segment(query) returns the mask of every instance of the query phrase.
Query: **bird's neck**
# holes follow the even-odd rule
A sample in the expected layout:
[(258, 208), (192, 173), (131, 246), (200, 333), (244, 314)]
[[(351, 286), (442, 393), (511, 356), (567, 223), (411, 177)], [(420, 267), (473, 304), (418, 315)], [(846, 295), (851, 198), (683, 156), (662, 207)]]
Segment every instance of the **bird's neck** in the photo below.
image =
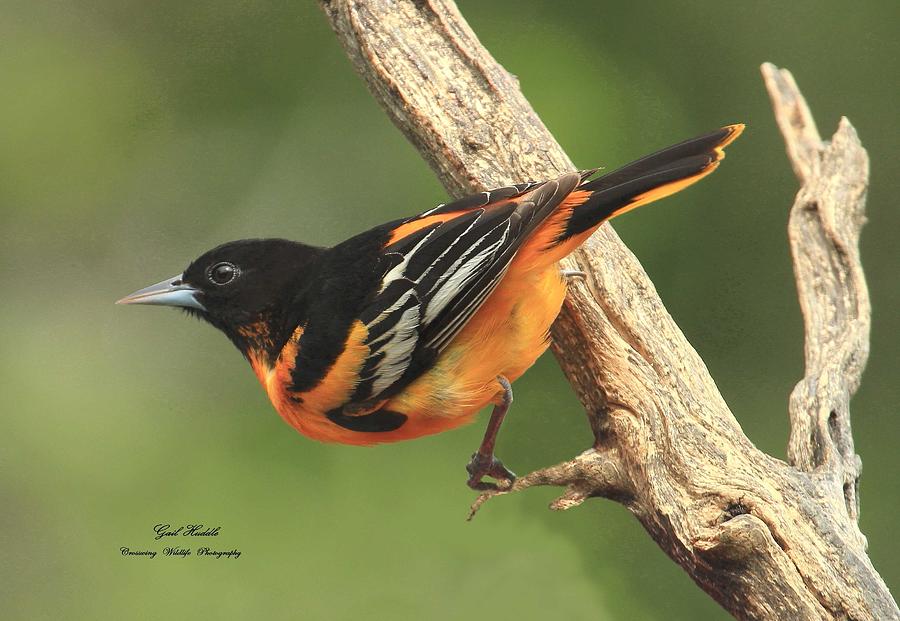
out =
[(301, 283), (308, 278), (304, 278), (293, 284), (284, 287), (285, 291), (282, 298), (275, 302), (269, 304), (265, 310), (242, 316), (236, 321), (214, 323), (221, 331), (225, 333), (246, 358), (256, 367), (257, 363), (269, 367), (274, 366), (283, 348), (293, 336), (299, 327), (305, 325), (307, 318), (308, 294), (306, 285)]
[(293, 330), (286, 326), (283, 318), (271, 312), (264, 312), (251, 319), (236, 326), (221, 326), (222, 330), (242, 353), (254, 366), (264, 366), (271, 367), (277, 359), (281, 350), (290, 337)]

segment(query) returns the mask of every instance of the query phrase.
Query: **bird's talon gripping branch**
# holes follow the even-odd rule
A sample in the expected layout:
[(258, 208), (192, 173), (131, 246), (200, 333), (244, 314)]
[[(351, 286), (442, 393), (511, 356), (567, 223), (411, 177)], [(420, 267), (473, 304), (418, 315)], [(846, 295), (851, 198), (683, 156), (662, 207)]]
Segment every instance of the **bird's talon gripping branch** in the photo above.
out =
[[(476, 452), (472, 456), (466, 467), (469, 477), (467, 483), (470, 488), (481, 491), (509, 489), (515, 481), (516, 475), (504, 466), (500, 460), (493, 456)], [(497, 484), (481, 481), (486, 475), (496, 480)]]
[(506, 468), (501, 461), (494, 456), (494, 451), (497, 435), (504, 418), (512, 403), (513, 399), (511, 384), (503, 375), (496, 377), (497, 383), (501, 389), (498, 394), (499, 400), (494, 407), (481, 444), (477, 452), (473, 454), (466, 469), (470, 476), (467, 483), (472, 489), (480, 490), (491, 489), (498, 489), (496, 485), (482, 483), (482, 477), (489, 476), (504, 484), (507, 489), (515, 479), (515, 474)]

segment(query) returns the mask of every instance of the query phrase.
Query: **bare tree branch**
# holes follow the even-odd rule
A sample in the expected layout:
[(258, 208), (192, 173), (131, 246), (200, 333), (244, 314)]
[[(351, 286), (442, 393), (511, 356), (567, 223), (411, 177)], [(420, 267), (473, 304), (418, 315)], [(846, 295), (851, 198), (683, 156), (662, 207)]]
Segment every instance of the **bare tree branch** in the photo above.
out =
[(788, 230), (800, 302), (805, 324), (805, 377), (795, 387), (790, 400), (791, 434), (788, 450), (790, 462), (805, 472), (828, 472), (840, 479), (848, 513), (855, 524), (859, 518), (858, 482), (862, 463), (854, 449), (849, 416), (849, 400), (858, 388), (869, 351), (870, 303), (859, 254), (859, 234), (865, 219), (864, 213), (869, 167), (867, 154), (848, 120), (843, 117), (830, 144), (822, 142), (807, 105), (790, 72), (767, 63), (761, 69), (795, 171), (802, 185), (791, 211)]
[(600, 496), (626, 502), (632, 498), (635, 492), (631, 482), (619, 463), (616, 449), (601, 451), (590, 449), (572, 460), (535, 471), (517, 479), (507, 488), (482, 492), (476, 499), (470, 508), (469, 519), (470, 521), (483, 504), (492, 497), (522, 490), (536, 486), (561, 486), (566, 488), (565, 492), (551, 503), (550, 508), (554, 510), (566, 510), (581, 504), (589, 497)]
[[(851, 145), (849, 124), (824, 151), (799, 92), (786, 87), (803, 140), (788, 140), (796, 169), (808, 187), (835, 200), (821, 212), (821, 223), (833, 222), (828, 231), (793, 234), (797, 270), (809, 338), (806, 388), (792, 397), (792, 466), (759, 452), (742, 433), (703, 363), (665, 309), (644, 270), (607, 224), (562, 266), (586, 272), (584, 282), (574, 283), (553, 332), (553, 351), (585, 407), (594, 433), (593, 448), (572, 460), (522, 477), (507, 493), (546, 483), (567, 488), (553, 508), (574, 506), (591, 496), (606, 496), (627, 506), (663, 550), (728, 611), (742, 619), (900, 619), (896, 604), (868, 558), (855, 520), (857, 468), (846, 405), (865, 360), (868, 314), (856, 248), (858, 230), (841, 223), (860, 221), (865, 178), (832, 178), (835, 164), (826, 164), (825, 151), (841, 157)], [(575, 168), (523, 97), (516, 81), (484, 49), (450, 0), (319, 0), (355, 67), (389, 115), (427, 160), (451, 193), (458, 194), (530, 179), (548, 178)], [(852, 214), (844, 213), (843, 196), (859, 199)], [(831, 247), (800, 254), (795, 247), (821, 246), (826, 240)], [(850, 381), (838, 381), (840, 373), (851, 373)]]

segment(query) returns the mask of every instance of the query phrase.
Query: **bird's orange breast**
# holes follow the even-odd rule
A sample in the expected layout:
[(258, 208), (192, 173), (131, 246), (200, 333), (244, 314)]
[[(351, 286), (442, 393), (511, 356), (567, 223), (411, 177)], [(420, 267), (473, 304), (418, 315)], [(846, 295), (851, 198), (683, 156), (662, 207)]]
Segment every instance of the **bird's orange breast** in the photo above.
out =
[(399, 393), (385, 402), (373, 405), (407, 416), (407, 421), (397, 429), (381, 432), (354, 431), (335, 424), (325, 413), (346, 403), (355, 389), (366, 352), (366, 328), (360, 321), (353, 324), (340, 356), (320, 383), (311, 390), (300, 394), (290, 391), (291, 377), (302, 330), (298, 329), (271, 366), (260, 355), (250, 354), (251, 365), (277, 411), (285, 421), (306, 436), (319, 441), (363, 445), (401, 441), (441, 432), (470, 422), (483, 407), (495, 401), (502, 390), (496, 378), (501, 375), (512, 381), (524, 373), (548, 347), (548, 329), (558, 313), (565, 294), (565, 286), (554, 263), (535, 269), (534, 264), (516, 261), (499, 285), (465, 327), (440, 355), (433, 366)]

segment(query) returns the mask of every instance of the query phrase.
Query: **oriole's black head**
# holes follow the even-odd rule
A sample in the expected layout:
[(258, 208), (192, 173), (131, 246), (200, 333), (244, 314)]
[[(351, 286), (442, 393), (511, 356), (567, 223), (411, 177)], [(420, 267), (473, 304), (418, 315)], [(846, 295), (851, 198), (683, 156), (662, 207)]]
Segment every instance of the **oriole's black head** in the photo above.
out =
[(242, 328), (262, 322), (267, 324), (267, 333), (295, 327), (286, 325), (287, 315), (297, 310), (294, 303), (308, 283), (321, 249), (282, 239), (250, 239), (226, 243), (208, 251), (192, 262), (183, 273), (135, 292), (117, 302), (123, 304), (149, 304), (179, 307), (209, 322), (223, 331), (246, 353), (246, 344)]

